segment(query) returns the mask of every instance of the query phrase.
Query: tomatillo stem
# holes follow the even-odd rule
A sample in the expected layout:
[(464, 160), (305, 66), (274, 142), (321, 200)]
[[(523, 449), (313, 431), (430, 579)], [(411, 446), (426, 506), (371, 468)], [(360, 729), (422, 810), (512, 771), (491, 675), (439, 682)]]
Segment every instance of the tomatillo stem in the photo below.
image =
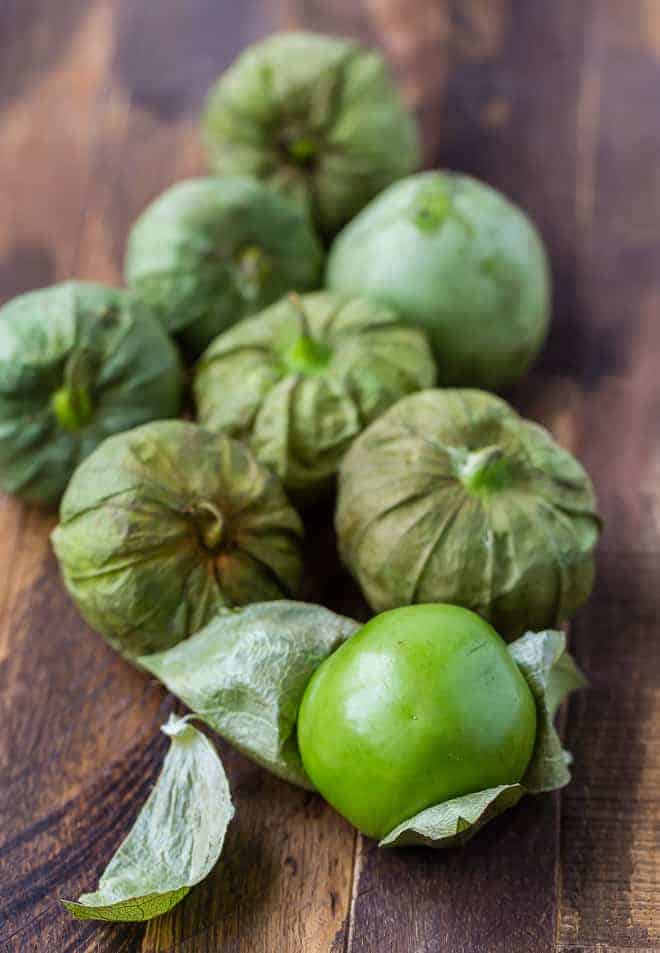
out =
[(305, 374), (321, 373), (328, 365), (331, 355), (329, 348), (313, 337), (303, 302), (297, 293), (291, 292), (288, 296), (288, 300), (296, 312), (300, 322), (300, 334), (287, 349), (284, 355), (284, 359), (287, 366), (292, 371)]
[(72, 389), (65, 386), (57, 390), (53, 395), (51, 405), (59, 424), (64, 428), (71, 431), (81, 430), (90, 420), (93, 414), (93, 404), (87, 391), (80, 389)]
[(458, 464), (457, 468), (462, 484), (470, 491), (476, 493), (500, 489), (508, 482), (509, 468), (508, 461), (501, 447), (497, 446), (488, 446), (479, 450), (468, 452)]
[(241, 293), (247, 298), (253, 299), (257, 297), (271, 272), (271, 261), (268, 255), (257, 245), (251, 245), (242, 249), (235, 259), (238, 269), (237, 280)]
[(53, 395), (51, 402), (52, 409), (60, 425), (69, 431), (77, 431), (87, 425), (93, 416), (94, 408), (92, 393), (98, 358), (96, 354), (88, 348), (80, 347), (72, 351), (65, 366), (63, 384)]
[(223, 540), (225, 521), (223, 515), (216, 505), (208, 501), (202, 501), (197, 505), (198, 510), (204, 511), (204, 515), (209, 514), (212, 518), (211, 522), (207, 521), (201, 528), (202, 541), (207, 549), (214, 550), (218, 548)]

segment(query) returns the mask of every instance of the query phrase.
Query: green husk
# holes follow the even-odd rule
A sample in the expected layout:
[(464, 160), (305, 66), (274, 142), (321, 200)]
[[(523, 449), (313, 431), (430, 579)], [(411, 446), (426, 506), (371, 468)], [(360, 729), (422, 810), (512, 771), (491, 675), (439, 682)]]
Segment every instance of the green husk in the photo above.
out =
[(178, 413), (182, 388), (182, 372), (177, 351), (160, 326), (122, 291), (82, 282), (70, 282), (22, 295), (0, 309), (0, 488), (32, 502), (50, 506), (58, 501), (77, 465), (107, 437), (156, 418), (174, 417)]
[(231, 68), (224, 73), (210, 93), (203, 122), (207, 150), (212, 168), (221, 174), (250, 173), (296, 201), (310, 215), (323, 233), (330, 234), (355, 215), (370, 199), (390, 183), (414, 170), (419, 163), (420, 151), (414, 118), (404, 107), (381, 56), (347, 40), (308, 33), (278, 34), (246, 50)]
[(247, 448), (225, 436), (211, 434), (194, 424), (181, 421), (153, 422), (107, 440), (76, 470), (61, 505), (61, 523), (51, 536), (66, 586), (90, 625), (104, 635), (111, 645), (129, 659), (172, 646), (204, 626), (221, 608), (294, 595), (300, 580), (302, 523), (287, 499), (276, 476), (259, 464)]
[(201, 719), (250, 758), (283, 779), (306, 788), (313, 788), (302, 766), (296, 738), (297, 715), (306, 684), (319, 664), (361, 626), (318, 605), (282, 601), (247, 606), (243, 609), (218, 614), (204, 629), (183, 643), (165, 652), (140, 658), (140, 664), (159, 679)]
[(190, 179), (173, 186), (147, 207), (133, 227), (129, 237), (125, 268), (126, 282), (139, 300), (169, 331), (178, 335), (187, 353), (197, 356), (215, 336), (246, 316), (258, 312), (290, 290), (308, 291), (320, 285), (324, 252), (304, 214), (295, 205), (254, 179), (238, 177)]
[(413, 603), (442, 602), (464, 606), (483, 615), (505, 639), (560, 625), (583, 603), (591, 591), (594, 573), (593, 551), (601, 526), (590, 479), (575, 458), (556, 444), (545, 430), (521, 417), (501, 399), (477, 390), (429, 390), (404, 398), (372, 424), (352, 445), (341, 466), (336, 521), (341, 557), (359, 583), (375, 612)]
[(273, 469), (296, 498), (305, 501), (323, 494), (332, 487), (336, 471), (349, 445), (362, 429), (403, 395), (434, 384), (435, 366), (424, 333), (401, 324), (394, 312), (362, 299), (319, 293), (300, 297), (293, 295), (216, 338), (197, 365), (194, 386), (199, 421), (208, 428), (247, 441), (259, 459)]
[(221, 853), (227, 828), (234, 814), (229, 787), (222, 764), (211, 742), (185, 719), (172, 716), (162, 729), (172, 741), (157, 782), (131, 830), (105, 869), (95, 892), (82, 895), (78, 901), (62, 900), (63, 904), (76, 919), (127, 922), (145, 921), (167, 912), (213, 869)]

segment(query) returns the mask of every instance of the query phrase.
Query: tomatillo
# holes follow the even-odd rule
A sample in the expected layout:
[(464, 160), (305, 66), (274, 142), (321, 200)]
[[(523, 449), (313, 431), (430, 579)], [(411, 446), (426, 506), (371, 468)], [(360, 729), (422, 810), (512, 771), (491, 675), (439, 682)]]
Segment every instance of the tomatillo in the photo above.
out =
[(395, 609), (375, 617), (321, 664), (307, 685), (299, 713), (298, 740), (304, 767), (315, 786), (328, 802), (367, 836), (382, 839), (400, 823), (426, 808), (463, 795), (522, 780), (531, 758), (536, 736), (536, 706), (530, 688), (507, 649), (506, 644), (489, 624), (470, 610), (443, 604), (426, 604)]

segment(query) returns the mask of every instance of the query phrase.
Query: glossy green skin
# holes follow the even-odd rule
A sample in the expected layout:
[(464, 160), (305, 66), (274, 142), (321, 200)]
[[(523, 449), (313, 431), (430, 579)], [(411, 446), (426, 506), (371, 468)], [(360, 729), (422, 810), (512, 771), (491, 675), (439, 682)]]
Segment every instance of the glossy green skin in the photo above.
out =
[(130, 232), (125, 268), (126, 281), (138, 299), (156, 316), (169, 332), (178, 334), (185, 350), (192, 356), (198, 355), (215, 336), (246, 316), (263, 309), (291, 290), (306, 291), (320, 286), (324, 252), (303, 211), (255, 179), (241, 176), (184, 180), (165, 192), (146, 208)]
[(438, 603), (397, 609), (375, 617), (320, 665), (308, 685), (299, 712), (298, 739), (304, 767), (321, 794), (363, 833), (379, 839), (419, 811), (452, 798), (520, 780), (530, 760), (536, 735), (536, 707), (529, 687), (494, 629), (477, 615), (461, 608)]
[(546, 336), (550, 307), (550, 278), (546, 254), (539, 235), (526, 215), (497, 191), (470, 177), (444, 172), (428, 172), (398, 181), (371, 202), (339, 235), (330, 250), (326, 283), (331, 290), (365, 295), (390, 306), (428, 331), (438, 364), (438, 380), (441, 385), (481, 387), (490, 391), (505, 388), (523, 376), (541, 349)]
[(414, 171), (419, 165), (419, 143), (414, 117), (405, 107), (381, 55), (346, 39), (310, 33), (284, 32), (248, 48), (220, 78), (209, 95), (204, 121), (205, 139), (211, 165), (218, 174), (252, 174), (295, 201), (310, 216), (323, 235), (332, 235), (376, 194), (395, 180)]
[(107, 437), (152, 420), (177, 416), (184, 379), (177, 350), (156, 320), (134, 304), (125, 292), (90, 283), (69, 282), (19, 296), (0, 309), (0, 489), (36, 504), (53, 505), (60, 499), (75, 468)]

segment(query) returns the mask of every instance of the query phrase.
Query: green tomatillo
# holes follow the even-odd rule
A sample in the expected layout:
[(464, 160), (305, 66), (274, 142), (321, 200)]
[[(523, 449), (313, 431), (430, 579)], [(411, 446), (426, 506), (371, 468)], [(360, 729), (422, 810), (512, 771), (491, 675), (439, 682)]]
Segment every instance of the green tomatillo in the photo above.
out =
[(141, 302), (159, 319), (169, 332), (177, 334), (186, 352), (196, 357), (215, 336), (243, 318), (262, 309), (290, 290), (306, 291), (320, 286), (323, 251), (303, 211), (255, 179), (236, 176), (222, 178), (199, 178), (178, 183), (150, 204), (134, 225), (129, 238), (125, 269), (127, 283)]
[(403, 317), (427, 330), (438, 362), (438, 382), (444, 386), (470, 386), (493, 390), (505, 389), (526, 373), (545, 341), (550, 309), (550, 273), (545, 249), (536, 228), (524, 212), (499, 192), (474, 178), (435, 170), (400, 180), (378, 196), (337, 236), (328, 258), (327, 285), (334, 291), (363, 294), (396, 309)]
[(403, 104), (381, 54), (344, 39), (310, 33), (290, 32), (278, 34), (246, 50), (218, 81), (209, 95), (204, 121), (205, 138), (211, 166), (220, 174), (250, 173), (298, 203), (325, 236), (334, 233), (384, 187), (418, 167), (419, 145), (414, 118)]
[(178, 352), (161, 326), (123, 291), (85, 282), (69, 282), (22, 295), (0, 309), (0, 489), (39, 504), (56, 504), (77, 465), (107, 437), (154, 419), (175, 417), (179, 410), (183, 379)]
[(273, 468), (296, 499), (304, 502), (319, 496), (332, 487), (337, 469), (352, 440), (373, 420), (405, 394), (433, 385), (436, 370), (424, 331), (402, 324), (393, 310), (366, 300), (322, 292), (300, 296), (293, 294), (219, 336), (206, 351), (197, 366), (194, 387), (199, 420), (205, 427), (247, 441), (259, 460)]
[(502, 640), (488, 623), (470, 611), (449, 605), (423, 605), (394, 610), (375, 617), (320, 665), (308, 684), (299, 712), (298, 738), (304, 769), (323, 796), (361, 831), (381, 840), (405, 820), (434, 805), (487, 789), (518, 784), (525, 775), (535, 745), (537, 718), (533, 694)]

